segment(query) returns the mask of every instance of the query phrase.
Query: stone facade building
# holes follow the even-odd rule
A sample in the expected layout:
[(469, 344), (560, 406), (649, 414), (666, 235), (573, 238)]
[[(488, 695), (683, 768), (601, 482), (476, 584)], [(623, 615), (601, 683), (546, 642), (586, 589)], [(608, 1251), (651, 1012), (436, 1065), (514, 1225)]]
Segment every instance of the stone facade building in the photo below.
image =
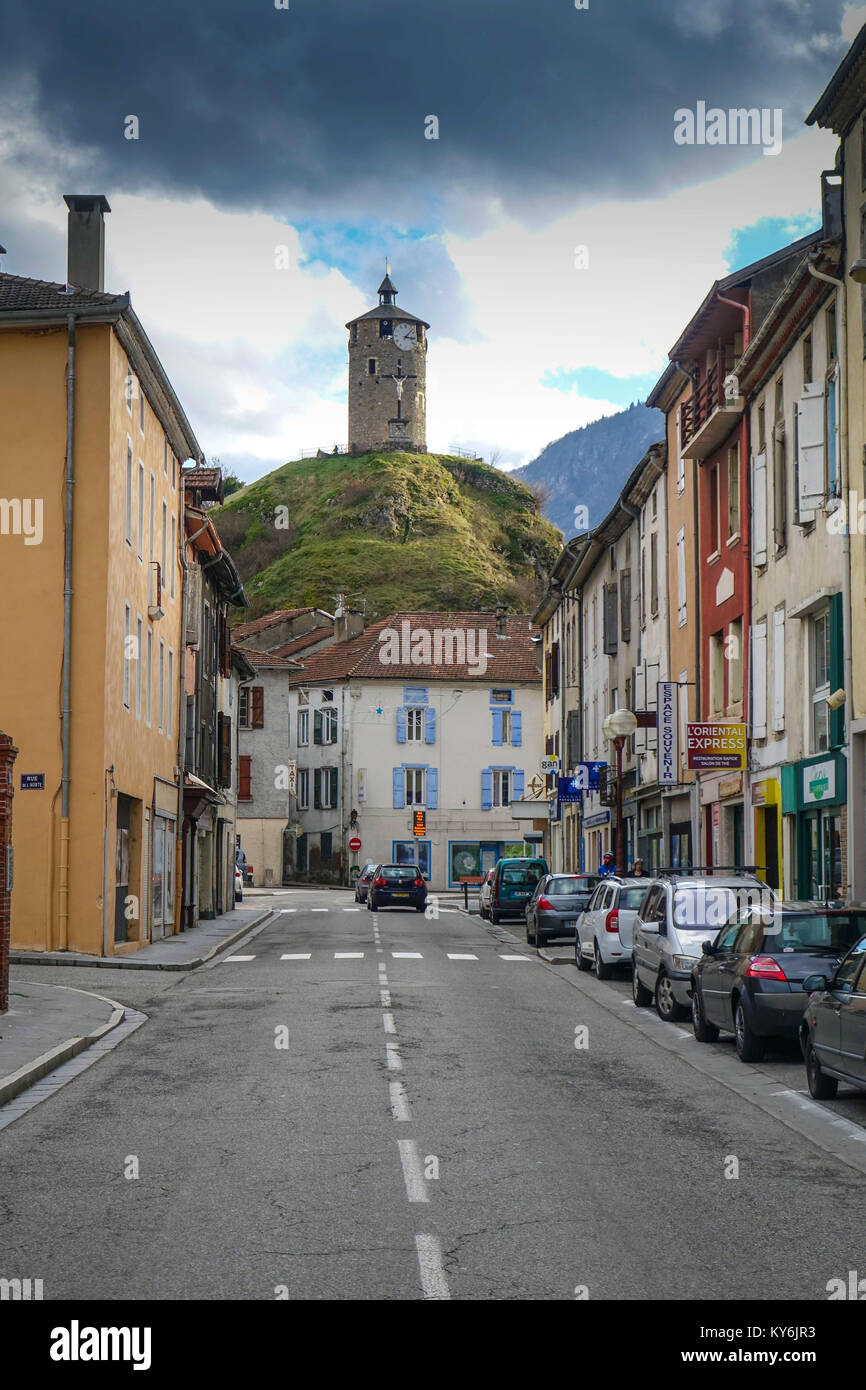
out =
[(379, 304), (345, 326), (349, 329), (349, 453), (355, 455), (384, 450), (405, 450), (411, 452), (426, 452), (426, 360), (428, 323), (396, 305), (396, 288), (387, 273), (378, 290)]

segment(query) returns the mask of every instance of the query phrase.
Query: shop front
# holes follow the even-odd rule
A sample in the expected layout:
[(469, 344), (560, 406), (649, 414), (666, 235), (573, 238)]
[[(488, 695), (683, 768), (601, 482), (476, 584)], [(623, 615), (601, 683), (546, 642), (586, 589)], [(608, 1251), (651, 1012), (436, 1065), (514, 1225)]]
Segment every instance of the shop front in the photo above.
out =
[(751, 800), (755, 854), (758, 875), (774, 890), (780, 890), (784, 882), (784, 870), (782, 846), (781, 787), (778, 777), (772, 775), (751, 784)]
[(796, 866), (792, 884), (798, 898), (809, 900), (828, 901), (844, 899), (847, 893), (845, 856), (847, 773), (845, 758), (841, 753), (824, 753), (781, 768), (782, 814), (792, 827), (790, 835)]
[(706, 865), (739, 868), (745, 866), (745, 812), (743, 796), (743, 772), (708, 778), (701, 777), (700, 794), (704, 831)]

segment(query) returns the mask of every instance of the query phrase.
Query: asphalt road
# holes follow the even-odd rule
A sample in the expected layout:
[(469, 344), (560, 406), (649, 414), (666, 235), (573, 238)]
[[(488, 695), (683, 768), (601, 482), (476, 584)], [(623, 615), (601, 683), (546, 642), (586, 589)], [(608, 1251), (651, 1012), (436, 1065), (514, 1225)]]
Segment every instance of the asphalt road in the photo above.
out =
[[(624, 1299), (825, 1299), (827, 1281), (865, 1267), (866, 1187), (861, 1174), (636, 1028), (610, 1001), (626, 984), (579, 977), (573, 966), (544, 964), (531, 949), (450, 907), (434, 921), (410, 911), (357, 912), (349, 893), (295, 889), (267, 900), (279, 913), (272, 924), (195, 973), (177, 976), (75, 969), (75, 982), (147, 1012), (148, 1022), (96, 1065), (0, 1133), (0, 1276), (43, 1278), (45, 1298), (291, 1299)], [(69, 971), (45, 968), (38, 979), (68, 983)]]

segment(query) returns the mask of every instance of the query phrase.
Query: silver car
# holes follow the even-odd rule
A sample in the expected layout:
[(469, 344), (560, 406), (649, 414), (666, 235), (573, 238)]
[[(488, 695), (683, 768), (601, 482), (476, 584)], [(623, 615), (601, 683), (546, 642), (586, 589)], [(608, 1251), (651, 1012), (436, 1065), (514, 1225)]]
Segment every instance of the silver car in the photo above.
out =
[(581, 971), (589, 971), (594, 965), (598, 979), (608, 979), (617, 966), (630, 964), (632, 957), (634, 923), (651, 881), (648, 877), (633, 877), (610, 875), (599, 882), (588, 905), (577, 921), (575, 944), (575, 963)]
[(689, 1016), (691, 1004), (691, 974), (701, 955), (703, 942), (711, 940), (738, 909), (754, 903), (772, 904), (777, 900), (771, 889), (753, 874), (719, 873), (708, 877), (687, 875), (659, 876), (649, 881), (647, 893), (633, 927), (633, 1000), (638, 1007), (645, 1007), (654, 1002), (659, 1016), (665, 1021), (680, 1021)]

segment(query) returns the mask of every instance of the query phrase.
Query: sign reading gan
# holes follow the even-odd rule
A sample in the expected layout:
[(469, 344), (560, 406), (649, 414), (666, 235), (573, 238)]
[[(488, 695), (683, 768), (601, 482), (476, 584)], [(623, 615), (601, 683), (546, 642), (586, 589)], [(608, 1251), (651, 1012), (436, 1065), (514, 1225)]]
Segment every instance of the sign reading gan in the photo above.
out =
[(746, 729), (743, 723), (722, 723), (708, 724), (688, 723), (687, 728), (687, 753), (689, 769), (702, 770), (712, 769), (743, 770), (745, 766), (746, 750)]

